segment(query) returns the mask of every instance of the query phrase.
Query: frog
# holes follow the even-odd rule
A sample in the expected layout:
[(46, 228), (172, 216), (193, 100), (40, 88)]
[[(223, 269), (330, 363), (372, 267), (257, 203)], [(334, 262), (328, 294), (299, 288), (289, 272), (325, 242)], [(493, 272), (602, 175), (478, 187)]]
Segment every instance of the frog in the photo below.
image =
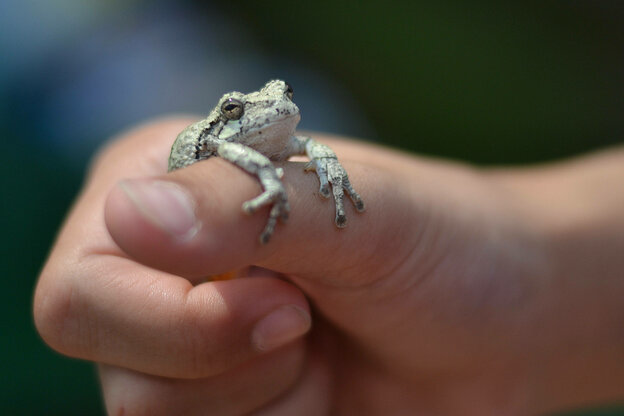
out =
[(320, 184), (318, 193), (327, 200), (333, 195), (335, 210), (335, 227), (344, 228), (347, 224), (344, 200), (344, 193), (348, 195), (358, 212), (365, 211), (365, 205), (361, 197), (352, 186), (346, 171), (331, 148), (307, 136), (296, 135), (295, 130), (301, 118), (299, 109), (293, 100), (294, 91), (291, 85), (283, 80), (275, 79), (269, 81), (259, 90), (246, 94), (236, 91), (224, 94), (207, 117), (191, 124), (181, 131), (173, 143), (168, 162), (168, 173), (214, 157), (223, 158), (254, 177), (261, 183), (262, 194), (241, 204), (244, 214), (253, 214), (263, 207), (270, 206), (267, 222), (259, 237), (259, 243), (266, 244), (271, 239), (278, 221), (286, 222), (291, 211), (283, 181), (284, 170), (274, 164), (298, 155), (305, 156), (310, 160), (303, 168), (305, 172), (315, 171)]

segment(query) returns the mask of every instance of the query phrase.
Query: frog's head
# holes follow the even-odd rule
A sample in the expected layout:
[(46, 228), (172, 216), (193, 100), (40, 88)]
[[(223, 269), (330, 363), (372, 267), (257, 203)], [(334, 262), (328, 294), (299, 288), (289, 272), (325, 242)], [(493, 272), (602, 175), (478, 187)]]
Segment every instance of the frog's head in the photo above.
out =
[(273, 149), (285, 144), (293, 134), (300, 119), (299, 109), (293, 101), (293, 89), (289, 84), (281, 80), (271, 80), (263, 88), (258, 91), (247, 94), (236, 92), (225, 94), (221, 99), (217, 107), (224, 124), (218, 137), (225, 140), (239, 142), (266, 154), (267, 147)]

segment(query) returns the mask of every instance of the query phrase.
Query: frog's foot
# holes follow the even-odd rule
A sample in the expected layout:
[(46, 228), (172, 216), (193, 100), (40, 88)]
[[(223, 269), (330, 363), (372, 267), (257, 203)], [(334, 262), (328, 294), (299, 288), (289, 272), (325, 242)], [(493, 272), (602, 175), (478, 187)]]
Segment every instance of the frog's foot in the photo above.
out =
[(347, 220), (344, 205), (344, 192), (345, 190), (359, 212), (364, 211), (365, 207), (362, 199), (352, 186), (345, 170), (338, 160), (333, 151), (329, 147), (315, 142), (312, 146), (308, 145), (308, 154), (311, 159), (304, 169), (307, 171), (316, 171), (320, 184), (319, 193), (326, 198), (330, 198), (330, 186), (334, 197), (336, 212), (335, 223), (337, 227), (342, 228), (346, 226)]
[(286, 222), (290, 209), (287, 197), (286, 191), (280, 179), (283, 175), (283, 170), (274, 166), (268, 158), (253, 149), (238, 143), (225, 142), (221, 144), (218, 149), (218, 154), (225, 159), (229, 161), (251, 174), (257, 177), (261, 184), (263, 191), (259, 196), (247, 201), (242, 204), (242, 209), (245, 213), (250, 214), (265, 206), (270, 205), (271, 207), (267, 223), (260, 236), (260, 242), (265, 245), (269, 240), (274, 231), (278, 218)]
[[(269, 240), (274, 231), (278, 218), (286, 222), (290, 209), (287, 199), (285, 190), (278, 178), (276, 183), (280, 186), (278, 188), (273, 181), (265, 182), (261, 179), (261, 183), (265, 191), (257, 197), (242, 204), (242, 210), (248, 214), (252, 214), (260, 208), (266, 205), (272, 205), (267, 223), (260, 236), (260, 242), (265, 245)], [(267, 189), (267, 187), (272, 188), (276, 189)]]

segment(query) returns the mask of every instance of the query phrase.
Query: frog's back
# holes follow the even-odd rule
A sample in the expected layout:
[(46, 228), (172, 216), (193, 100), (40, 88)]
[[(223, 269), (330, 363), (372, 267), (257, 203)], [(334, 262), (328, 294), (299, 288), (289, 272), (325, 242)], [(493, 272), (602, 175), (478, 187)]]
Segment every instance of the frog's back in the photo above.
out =
[(200, 160), (200, 152), (210, 131), (211, 124), (209, 119), (203, 119), (186, 127), (177, 137), (172, 146), (168, 163), (168, 171), (170, 172), (190, 165)]

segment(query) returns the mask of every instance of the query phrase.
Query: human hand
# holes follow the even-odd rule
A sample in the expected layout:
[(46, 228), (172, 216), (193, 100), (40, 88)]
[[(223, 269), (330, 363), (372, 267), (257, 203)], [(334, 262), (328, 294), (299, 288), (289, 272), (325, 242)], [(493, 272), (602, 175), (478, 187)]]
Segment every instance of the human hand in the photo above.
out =
[[(339, 141), (331, 142), (368, 207), (363, 215), (348, 211), (349, 227), (340, 231), (333, 225), (333, 205), (317, 197), (315, 177), (304, 173), (302, 163), (284, 163), (285, 179), (292, 209), (288, 224), (278, 226), (268, 246), (256, 244), (267, 212), (244, 216), (239, 206), (259, 192), (257, 181), (222, 160), (214, 159), (165, 175), (168, 152), (173, 139), (189, 120), (167, 120), (137, 129), (111, 145), (95, 163), (85, 189), (67, 221), (43, 271), (35, 297), (35, 319), (41, 335), (55, 350), (98, 363), (108, 413), (191, 414), (414, 414), (532, 414), (571, 404), (569, 388), (560, 391), (549, 385), (560, 375), (554, 371), (578, 355), (552, 355), (577, 333), (575, 325), (562, 325), (561, 318), (568, 318), (570, 295), (562, 301), (557, 287), (560, 257), (552, 255), (553, 227), (548, 227), (551, 212), (534, 201), (524, 182), (504, 173), (486, 173), (455, 164), (424, 160), (368, 145)], [(257, 277), (205, 283), (205, 276), (251, 265), (264, 267)], [(306, 340), (300, 338), (310, 328), (308, 297), (314, 306), (314, 329)], [(169, 203), (154, 198), (169, 190)], [(184, 206), (185, 198), (191, 199), (192, 210)]]

